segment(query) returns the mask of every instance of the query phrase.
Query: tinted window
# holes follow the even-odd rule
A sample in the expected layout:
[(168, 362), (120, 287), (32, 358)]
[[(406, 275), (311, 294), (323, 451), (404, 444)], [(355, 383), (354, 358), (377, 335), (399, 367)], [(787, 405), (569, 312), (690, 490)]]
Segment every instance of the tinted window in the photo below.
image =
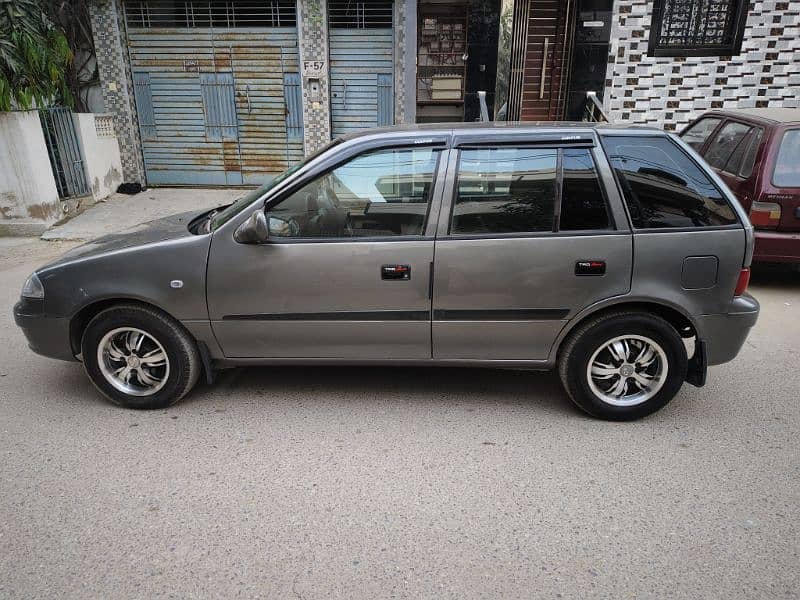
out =
[(605, 200), (603, 196), (591, 153), (588, 149), (564, 149), (562, 156), (563, 177), (560, 222), (559, 230), (583, 230), (604, 229), (608, 228), (609, 223)]
[(785, 132), (779, 150), (773, 174), (773, 184), (779, 187), (800, 187), (800, 130), (790, 130)]
[(557, 149), (498, 148), (463, 150), (460, 157), (457, 190), (450, 232), (463, 234), (490, 233), (514, 233), (548, 231), (553, 231), (556, 179)]
[(744, 154), (739, 170), (739, 175), (744, 178), (749, 178), (752, 174), (758, 151), (760, 147), (764, 132), (764, 129), (756, 128), (751, 133), (747, 145), (747, 149)]
[(703, 118), (694, 124), (681, 135), (682, 139), (696, 150), (699, 151), (706, 140), (720, 122), (721, 118)]
[(270, 209), (267, 214), (271, 236), (312, 238), (423, 235), (425, 226), (433, 179), (439, 151), (428, 148), (385, 150), (363, 154), (306, 185)]
[(704, 157), (709, 164), (714, 167), (720, 169), (724, 169), (725, 165), (740, 145), (751, 128), (750, 126), (734, 122), (730, 122), (725, 124), (715, 137), (706, 151)]
[(734, 212), (725, 199), (705, 174), (674, 144), (666, 137), (605, 136), (604, 142), (612, 165), (621, 184), (634, 227), (639, 228), (662, 228), (715, 226), (736, 223)]

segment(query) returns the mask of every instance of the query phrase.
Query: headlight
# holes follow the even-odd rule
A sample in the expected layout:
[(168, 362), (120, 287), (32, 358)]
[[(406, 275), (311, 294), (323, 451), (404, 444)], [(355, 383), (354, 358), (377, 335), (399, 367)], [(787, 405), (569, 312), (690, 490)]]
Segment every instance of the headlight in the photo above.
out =
[(25, 282), (22, 288), (21, 295), (22, 297), (33, 298), (44, 298), (44, 289), (41, 282), (36, 274), (37, 273), (32, 273)]

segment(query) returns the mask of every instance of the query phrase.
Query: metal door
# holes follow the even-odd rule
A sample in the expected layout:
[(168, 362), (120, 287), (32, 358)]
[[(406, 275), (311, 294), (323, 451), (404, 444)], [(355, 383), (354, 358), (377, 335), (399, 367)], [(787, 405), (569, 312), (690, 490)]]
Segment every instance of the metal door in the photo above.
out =
[(362, 2), (335, 0), (329, 3), (330, 70), (331, 86), (331, 111), (332, 131), (334, 137), (373, 127), (391, 125), (394, 121), (393, 98), (394, 57), (392, 19), (393, 5), (392, 1)]
[(152, 0), (126, 2), (125, 10), (130, 57), (147, 180), (149, 184), (250, 184), (268, 180), (302, 158), (302, 119), (299, 100), (300, 89), (293, 77), (299, 77), (295, 3), (289, 0), (276, 0), (260, 3), (211, 3), (195, 0), (174, 5)]
[(39, 113), (50, 161), (60, 199), (84, 195), (88, 195), (90, 191), (86, 176), (82, 150), (78, 138), (72, 113), (69, 108), (60, 107), (41, 109)]
[[(449, 172), (459, 171), (452, 197), (442, 205), (442, 215), (450, 215), (447, 223), (440, 220), (435, 250), (432, 335), (434, 359), (520, 360), (546, 361), (555, 339), (571, 317), (595, 302), (626, 293), (630, 288), (632, 264), (632, 234), (623, 229), (568, 231), (561, 229), (555, 216), (552, 230), (526, 233), (487, 232), (472, 234), (450, 233), (456, 211), (452, 204), (460, 189), (464, 158), (459, 162), (454, 152)], [(499, 209), (521, 219), (525, 213), (513, 204), (510, 188), (526, 177), (519, 172), (506, 193), (495, 176), (502, 173), (501, 159), (490, 153), (485, 156), (485, 179), (481, 186), (491, 190), (498, 185), (496, 194), (501, 202)], [(605, 187), (613, 220), (622, 224), (624, 216), (609, 169), (601, 152), (594, 152), (595, 170), (587, 165), (578, 173), (581, 178), (594, 179)], [(530, 151), (551, 153), (556, 169), (550, 174), (539, 173), (534, 179), (554, 178), (555, 206), (560, 206), (563, 157), (561, 150), (554, 146)], [(602, 271), (583, 272), (579, 265), (596, 263)]]

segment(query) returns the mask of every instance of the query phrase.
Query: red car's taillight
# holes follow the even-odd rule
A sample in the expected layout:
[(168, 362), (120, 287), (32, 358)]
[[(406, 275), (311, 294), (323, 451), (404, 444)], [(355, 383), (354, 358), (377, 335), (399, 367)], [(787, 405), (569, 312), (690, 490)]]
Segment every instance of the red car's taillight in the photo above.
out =
[(750, 211), (750, 220), (755, 229), (776, 229), (780, 223), (781, 217), (781, 208), (780, 204), (769, 202), (753, 201)]
[(741, 296), (747, 289), (749, 283), (750, 277), (750, 267), (746, 267), (741, 269), (734, 292), (734, 296)]

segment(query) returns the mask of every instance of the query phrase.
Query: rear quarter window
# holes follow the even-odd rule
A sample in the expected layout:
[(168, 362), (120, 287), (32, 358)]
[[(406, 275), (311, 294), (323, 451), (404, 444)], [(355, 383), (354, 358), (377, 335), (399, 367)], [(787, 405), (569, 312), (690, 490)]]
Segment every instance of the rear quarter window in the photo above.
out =
[(774, 168), (772, 182), (777, 187), (795, 187), (800, 188), (800, 129), (786, 131), (782, 138)]
[(734, 211), (725, 198), (709, 178), (679, 147), (666, 137), (656, 136), (608, 136), (603, 136), (604, 146), (621, 187), (634, 227), (638, 229), (667, 228), (696, 228), (731, 225), (737, 222)]
[(703, 145), (711, 134), (721, 121), (721, 118), (708, 117), (701, 119), (691, 126), (681, 134), (682, 139), (699, 152)]

